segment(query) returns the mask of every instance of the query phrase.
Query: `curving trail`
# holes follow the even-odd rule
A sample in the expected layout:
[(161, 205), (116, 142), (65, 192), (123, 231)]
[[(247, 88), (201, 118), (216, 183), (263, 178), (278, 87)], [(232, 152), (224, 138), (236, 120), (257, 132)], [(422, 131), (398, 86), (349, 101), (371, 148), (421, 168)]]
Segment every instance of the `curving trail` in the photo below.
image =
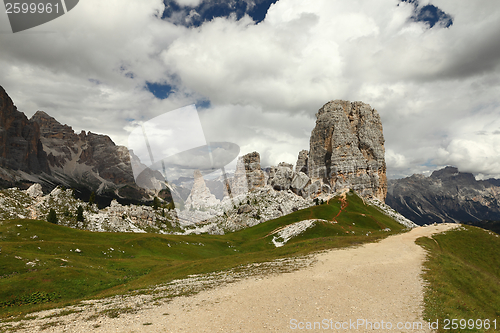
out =
[[(170, 303), (142, 310), (135, 314), (124, 314), (116, 319), (102, 317), (96, 322), (79, 320), (45, 330), (44, 332), (241, 332), (293, 332), (297, 331), (318, 332), (374, 332), (364, 328), (353, 329), (293, 330), (294, 319), (301, 323), (330, 321), (341, 323), (365, 319), (369, 321), (394, 325), (398, 323), (422, 322), (423, 285), (420, 277), (425, 251), (414, 242), (418, 237), (427, 236), (454, 228), (458, 224), (441, 224), (436, 226), (420, 227), (405, 233), (389, 237), (377, 243), (366, 244), (360, 247), (329, 251), (317, 255), (317, 262), (312, 266), (295, 272), (268, 276), (261, 279), (251, 278), (203, 292), (193, 296), (176, 298)], [(427, 323), (423, 330), (392, 329), (396, 332), (428, 332)]]
[[(334, 216), (331, 222), (333, 223), (337, 223), (338, 221), (336, 220), (340, 215), (345, 208), (349, 205), (346, 199), (345, 195), (339, 197), (339, 202), (340, 200), (341, 204), (339, 211), (335, 217)], [(328, 199), (328, 201), (327, 204), (329, 201)]]

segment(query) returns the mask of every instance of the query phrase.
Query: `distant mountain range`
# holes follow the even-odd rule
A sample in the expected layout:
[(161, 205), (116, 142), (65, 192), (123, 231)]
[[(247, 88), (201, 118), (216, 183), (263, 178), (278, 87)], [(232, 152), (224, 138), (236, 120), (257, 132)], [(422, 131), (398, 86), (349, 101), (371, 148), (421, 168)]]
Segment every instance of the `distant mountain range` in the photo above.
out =
[[(460, 172), (457, 168), (448, 166), (440, 170), (435, 171), (428, 177), (416, 174), (406, 178), (388, 181), (388, 192), (386, 200), (387, 204), (409, 219), (420, 225), (436, 222), (465, 222), (469, 221), (476, 225), (480, 226), (479, 222), (487, 220), (492, 221), (500, 221), (500, 179), (476, 180), (473, 174)], [(482, 223), (487, 226), (491, 229), (491, 223)]]

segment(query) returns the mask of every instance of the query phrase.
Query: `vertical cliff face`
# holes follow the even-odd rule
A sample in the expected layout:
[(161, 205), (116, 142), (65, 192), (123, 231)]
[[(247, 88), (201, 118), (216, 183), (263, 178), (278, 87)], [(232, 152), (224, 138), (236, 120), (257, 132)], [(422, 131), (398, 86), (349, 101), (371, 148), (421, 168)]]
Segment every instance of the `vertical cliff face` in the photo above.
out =
[(335, 100), (326, 104), (318, 111), (316, 125), (311, 134), (307, 170), (308, 175), (313, 183), (319, 181), (330, 186), (332, 191), (336, 191), (346, 188), (354, 189), (361, 195), (365, 197), (374, 197), (384, 201), (387, 193), (387, 186), (384, 141), (381, 121), (378, 112), (368, 105), (361, 102), (354, 102)]
[(29, 121), (25, 115), (17, 109), (13, 102), (2, 87), (0, 85), (0, 167), (15, 170), (20, 170), (25, 172), (38, 174), (43, 172), (50, 173), (47, 161), (47, 157), (43, 149), (40, 139), (40, 130), (37, 124)]
[(264, 172), (261, 170), (260, 159), (260, 154), (257, 152), (253, 152), (238, 158), (235, 174), (233, 179), (230, 185), (230, 190), (232, 195), (237, 195), (244, 194), (257, 188), (265, 186), (266, 185)]

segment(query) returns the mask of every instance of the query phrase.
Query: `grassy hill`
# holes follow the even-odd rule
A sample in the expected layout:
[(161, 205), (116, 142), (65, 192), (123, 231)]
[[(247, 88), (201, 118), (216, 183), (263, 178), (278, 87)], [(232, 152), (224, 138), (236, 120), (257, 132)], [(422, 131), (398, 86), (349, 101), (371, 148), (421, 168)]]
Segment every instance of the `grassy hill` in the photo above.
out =
[[(0, 222), (0, 317), (23, 314), (38, 310), (71, 304), (80, 300), (124, 293), (196, 274), (226, 270), (245, 264), (268, 261), (278, 258), (303, 255), (316, 251), (371, 242), (402, 231), (404, 227), (372, 206), (366, 204), (352, 192), (347, 194), (346, 199), (332, 199), (327, 203), (315, 206), (236, 232), (224, 235), (191, 235), (187, 236), (171, 235), (119, 233), (96, 233), (74, 229), (34, 220), (12, 220)], [(310, 219), (322, 219), (299, 235), (289, 240), (284, 246), (276, 248), (272, 241), (274, 231), (300, 221)]]
[(500, 236), (493, 232), (472, 226), (463, 226), (457, 229), (436, 235), (431, 238), (420, 238), (416, 242), (428, 250), (429, 259), (425, 264), (426, 270), (423, 277), (428, 283), (425, 294), (425, 319), (434, 323), (438, 321), (438, 332), (491, 332), (500, 330)]

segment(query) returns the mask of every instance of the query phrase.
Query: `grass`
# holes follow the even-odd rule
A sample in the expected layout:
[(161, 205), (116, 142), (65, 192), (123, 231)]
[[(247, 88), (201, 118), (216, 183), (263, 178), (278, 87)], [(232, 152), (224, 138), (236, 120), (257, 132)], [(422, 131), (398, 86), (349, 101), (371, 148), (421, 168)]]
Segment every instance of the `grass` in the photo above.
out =
[(348, 205), (337, 218), (338, 223), (318, 223), (290, 241), (283, 247), (275, 248), (271, 241), (273, 236), (269, 235), (273, 230), (301, 220), (316, 218), (330, 220), (339, 213), (341, 202), (334, 198), (327, 204), (312, 207), (236, 232), (224, 235), (190, 235), (186, 236), (151, 234), (113, 233), (97, 233), (75, 229), (34, 220), (13, 220), (0, 222), (0, 318), (23, 315), (35, 311), (74, 304), (81, 300), (122, 294), (192, 275), (231, 269), (245, 264), (268, 261), (280, 258), (305, 255), (312, 252), (376, 241), (389, 235), (403, 231), (404, 227), (372, 206), (366, 206), (356, 194), (350, 192), (347, 196)]
[[(438, 332), (460, 331), (475, 332), (495, 331), (500, 330), (500, 237), (495, 233), (471, 226), (465, 226), (459, 229), (436, 235), (431, 238), (425, 237), (418, 239), (416, 243), (427, 249), (429, 253), (425, 268), (424, 278), (428, 284), (425, 293), (425, 319), (432, 322), (438, 321), (439, 327)], [(485, 320), (489, 321), (490, 329), (484, 329)], [(452, 318), (458, 321), (452, 322)]]

